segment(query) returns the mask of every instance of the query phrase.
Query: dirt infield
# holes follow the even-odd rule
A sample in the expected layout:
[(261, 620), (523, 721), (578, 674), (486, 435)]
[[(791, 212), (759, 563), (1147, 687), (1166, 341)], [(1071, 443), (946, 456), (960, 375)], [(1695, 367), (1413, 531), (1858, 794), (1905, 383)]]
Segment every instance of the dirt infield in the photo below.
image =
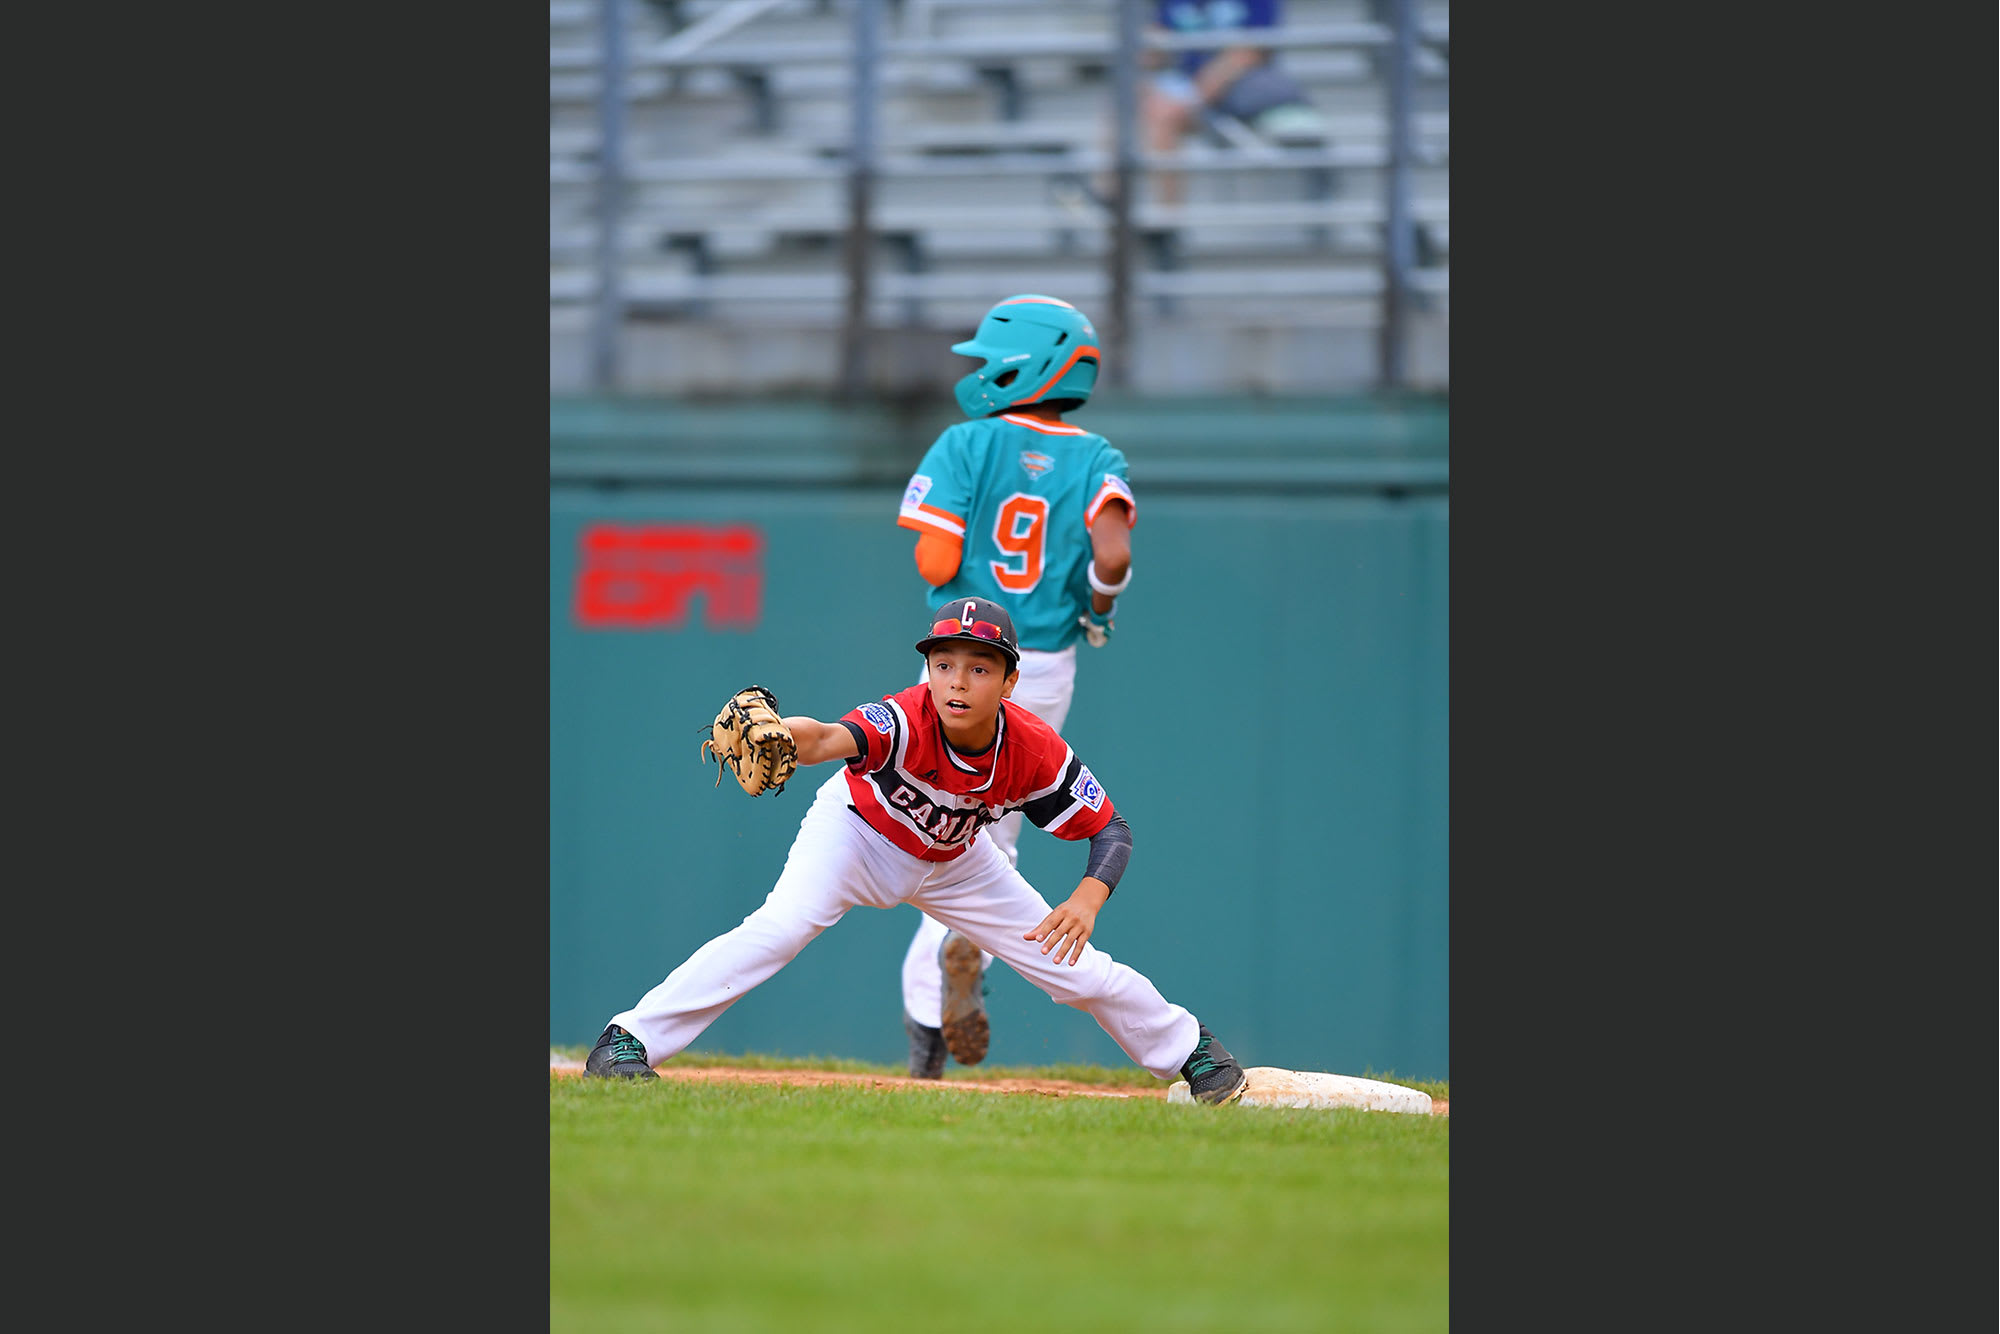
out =
[[(1031, 1094), (1050, 1097), (1165, 1098), (1166, 1089), (1134, 1089), (1051, 1079), (927, 1080), (896, 1076), (801, 1070), (789, 1071), (763, 1070), (728, 1067), (688, 1067), (668, 1065), (658, 1071), (663, 1078), (702, 1082), (731, 1082), (812, 1087), (839, 1084), (856, 1084), (879, 1088), (915, 1087), (944, 1092)], [(580, 1075), (581, 1063), (551, 1063), (551, 1074)], [(1448, 1116), (1448, 1099), (1432, 1099), (1432, 1115)]]

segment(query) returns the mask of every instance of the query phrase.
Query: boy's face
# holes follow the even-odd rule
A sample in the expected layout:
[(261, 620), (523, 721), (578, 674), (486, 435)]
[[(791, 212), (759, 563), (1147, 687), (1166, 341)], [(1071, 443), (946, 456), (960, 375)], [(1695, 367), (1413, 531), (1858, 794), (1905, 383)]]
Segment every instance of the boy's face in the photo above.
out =
[(1007, 657), (996, 648), (968, 641), (955, 641), (937, 645), (926, 654), (928, 689), (949, 741), (970, 749), (978, 749), (992, 741), (1000, 702), (1010, 696), (1018, 680), (1018, 671), (1009, 671)]

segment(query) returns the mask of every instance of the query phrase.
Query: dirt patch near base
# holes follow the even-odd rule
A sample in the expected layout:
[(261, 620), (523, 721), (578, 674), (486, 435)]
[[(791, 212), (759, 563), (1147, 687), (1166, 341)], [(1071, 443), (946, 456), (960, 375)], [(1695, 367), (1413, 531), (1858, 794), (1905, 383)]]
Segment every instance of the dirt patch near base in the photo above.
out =
[[(785, 1071), (719, 1067), (686, 1067), (667, 1064), (658, 1071), (662, 1078), (698, 1082), (727, 1082), (808, 1087), (843, 1084), (881, 1088), (914, 1087), (943, 1092), (1031, 1094), (1050, 1097), (1165, 1098), (1166, 1090), (1118, 1087), (1059, 1080), (1007, 1078), (988, 1080), (955, 1079), (929, 1080), (885, 1075), (803, 1070)], [(581, 1065), (568, 1067), (551, 1065), (552, 1074), (580, 1075)], [(1433, 1099), (1433, 1115), (1448, 1115), (1448, 1100)]]
[[(728, 1082), (809, 1087), (845, 1084), (880, 1088), (913, 1087), (944, 1092), (1008, 1093), (1063, 1097), (1072, 1096), (1164, 1099), (1165, 1091), (1103, 1086), (1054, 1079), (930, 1080), (885, 1075), (803, 1070), (765, 1070), (730, 1067), (687, 1067), (668, 1065), (657, 1070), (662, 1078), (697, 1082)], [(581, 1074), (581, 1067), (568, 1068), (551, 1066), (551, 1074)]]

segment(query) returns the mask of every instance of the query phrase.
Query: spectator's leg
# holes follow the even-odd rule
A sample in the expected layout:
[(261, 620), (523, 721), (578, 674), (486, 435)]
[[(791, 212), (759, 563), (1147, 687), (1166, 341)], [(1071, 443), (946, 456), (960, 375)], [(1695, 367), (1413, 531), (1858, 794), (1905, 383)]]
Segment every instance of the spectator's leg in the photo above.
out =
[[(1185, 135), (1193, 128), (1190, 108), (1186, 103), (1154, 87), (1147, 87), (1141, 109), (1143, 138), (1147, 150), (1152, 153), (1170, 153), (1176, 151)], [(1179, 205), (1184, 195), (1182, 174), (1177, 172), (1156, 171), (1154, 195), (1157, 201), (1166, 205)]]

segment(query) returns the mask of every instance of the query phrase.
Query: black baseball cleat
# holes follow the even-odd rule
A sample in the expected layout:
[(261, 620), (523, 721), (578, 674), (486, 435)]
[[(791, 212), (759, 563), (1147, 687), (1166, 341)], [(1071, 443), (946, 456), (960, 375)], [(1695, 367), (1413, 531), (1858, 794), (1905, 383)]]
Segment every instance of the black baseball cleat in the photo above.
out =
[(906, 1010), (903, 1017), (905, 1029), (910, 1039), (909, 1074), (911, 1078), (941, 1079), (946, 1057), (946, 1050), (941, 1029), (919, 1024)]
[(1247, 1078), (1241, 1066), (1205, 1025), (1200, 1023), (1198, 1044), (1180, 1070), (1188, 1082), (1190, 1093), (1194, 1100), (1211, 1105), (1222, 1105), (1239, 1099), (1247, 1087)]
[(645, 1047), (639, 1039), (621, 1027), (609, 1024), (587, 1058), (584, 1074), (588, 1076), (640, 1079), (659, 1079), (658, 1073), (651, 1068)]
[(976, 943), (955, 931), (949, 931), (938, 951), (942, 976), (941, 1033), (950, 1055), (963, 1065), (975, 1065), (983, 1059), (988, 1050), (990, 1027), (984, 1003), (984, 974), (981, 965), (981, 949)]

